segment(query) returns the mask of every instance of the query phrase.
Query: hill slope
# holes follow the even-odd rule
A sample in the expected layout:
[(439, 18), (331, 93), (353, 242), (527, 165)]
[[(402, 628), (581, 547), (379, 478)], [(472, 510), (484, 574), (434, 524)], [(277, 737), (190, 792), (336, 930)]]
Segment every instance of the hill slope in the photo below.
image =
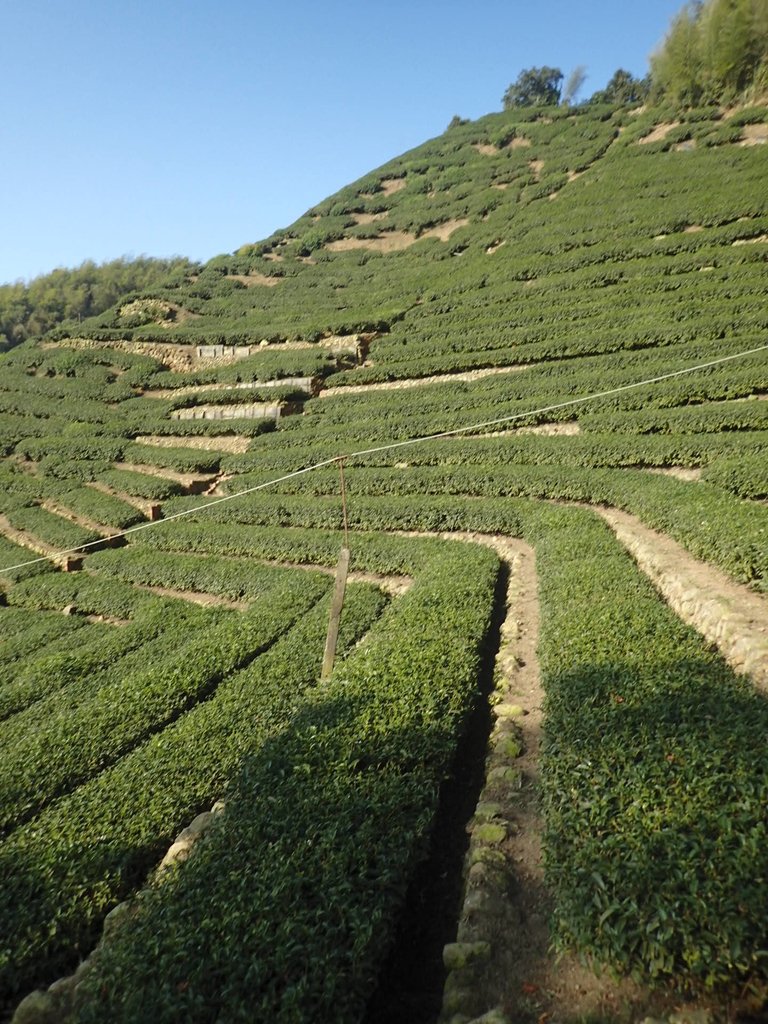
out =
[[(506, 112), (456, 127), (349, 186), (273, 237), (213, 260), (193, 276), (2, 357), (0, 572), (6, 592), (3, 690), (3, 913), (14, 926), (0, 969), (8, 1001), (72, 968), (92, 948), (106, 911), (136, 891), (179, 828), (226, 792), (228, 808), (185, 867), (169, 872), (127, 914), (79, 992), (76, 1020), (362, 1020), (416, 869), (424, 859), (474, 710), (487, 704), (506, 570), (477, 534), (522, 538), (535, 549), (542, 620), (539, 653), (545, 697), (540, 793), (555, 942), (630, 974), (721, 991), (765, 982), (765, 836), (766, 628), (768, 385), (766, 284), (768, 111), (583, 108)], [(330, 683), (318, 686), (329, 580), (342, 535), (338, 456), (343, 454), (353, 568), (366, 575), (350, 587), (339, 662)], [(669, 597), (668, 569), (630, 558), (620, 538), (647, 527), (674, 541), (672, 576), (698, 559), (705, 592), (722, 587), (734, 612), (699, 613), (704, 599)], [(499, 811), (481, 857), (514, 874), (514, 824)], [(48, 560), (13, 570), (7, 567), (89, 542), (82, 572), (58, 573)], [(535, 740), (511, 714), (503, 736), (510, 768)], [(123, 547), (111, 534), (179, 513), (185, 517), (130, 533)], [(517, 682), (512, 664), (496, 695), (515, 703)], [(513, 991), (497, 997), (510, 1012), (523, 1013)], [(248, 496), (196, 508), (261, 484)], [(613, 509), (613, 531), (592, 509)]]

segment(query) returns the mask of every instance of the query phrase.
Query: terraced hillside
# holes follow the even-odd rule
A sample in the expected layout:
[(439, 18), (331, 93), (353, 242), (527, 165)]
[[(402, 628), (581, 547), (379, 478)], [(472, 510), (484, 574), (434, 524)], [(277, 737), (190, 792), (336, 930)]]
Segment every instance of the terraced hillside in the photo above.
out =
[[(0, 359), (0, 580), (3, 586), (0, 706), (0, 916), (8, 928), (0, 952), (0, 989), (9, 1012), (30, 990), (24, 1020), (371, 1022), (392, 981), (406, 926), (442, 850), (470, 830), (463, 910), (441, 914), (448, 972), (442, 1019), (467, 1022), (495, 1006), (516, 1020), (646, 1014), (669, 985), (719, 1011), (760, 1006), (766, 983), (768, 654), (768, 303), (768, 110), (591, 107), (514, 110), (455, 127), (339, 192), (272, 237), (211, 261), (196, 275), (12, 351)], [(549, 934), (556, 948), (633, 976), (643, 987), (626, 1005), (578, 1002), (548, 951)], [(334, 569), (344, 534), (338, 456), (343, 456), (352, 572), (333, 677), (318, 683)], [(424, 982), (388, 1020), (433, 1021), (441, 1011), (439, 966), (423, 962)], [(480, 805), (450, 828), (452, 801), (490, 742)]]

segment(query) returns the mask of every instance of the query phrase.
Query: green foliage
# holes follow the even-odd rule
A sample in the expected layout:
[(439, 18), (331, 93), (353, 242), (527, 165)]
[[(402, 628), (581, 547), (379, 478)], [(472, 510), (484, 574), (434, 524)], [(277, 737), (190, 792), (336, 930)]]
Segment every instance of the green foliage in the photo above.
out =
[[(154, 651), (148, 668), (146, 651), (132, 672), (124, 665), (116, 674), (110, 665), (100, 678), (91, 665), (85, 675), (80, 661), (80, 671), (39, 710), (41, 720), (27, 732), (15, 718), (12, 737), (7, 737), (0, 758), (2, 780), (0, 784), (0, 833), (29, 818), (52, 800), (92, 777), (203, 699), (209, 697), (223, 678), (252, 660), (275, 642), (305, 609), (310, 598), (317, 600), (329, 584), (328, 578), (300, 579), (289, 569), (263, 568), (250, 571), (250, 585), (259, 595), (247, 612), (239, 615), (219, 609), (190, 622), (184, 615), (174, 623), (166, 612), (162, 638), (167, 650)], [(216, 559), (195, 559), (210, 562), (221, 588), (232, 588), (227, 576), (233, 571), (245, 577), (245, 566), (216, 566)], [(160, 565), (157, 573), (137, 573), (138, 577), (167, 581)], [(164, 560), (155, 554), (151, 561), (156, 565)], [(183, 573), (183, 557), (178, 568), (177, 574)]]
[(78, 525), (59, 515), (36, 506), (12, 509), (7, 516), (11, 526), (30, 535), (33, 541), (39, 541), (55, 550), (65, 550), (76, 549), (82, 545), (99, 540), (101, 536), (98, 532)]
[(20, 564), (35, 559), (36, 555), (28, 549), (14, 543), (0, 535), (0, 587), (17, 581), (49, 571), (50, 567), (44, 564), (37, 564), (18, 569), (9, 570), (10, 566)]
[(547, 66), (529, 68), (520, 72), (516, 81), (508, 87), (502, 99), (503, 106), (505, 110), (516, 107), (541, 106), (553, 106), (559, 104), (563, 74), (560, 69)]
[(113, 496), (87, 486), (73, 488), (55, 488), (55, 496), (58, 506), (76, 516), (80, 516), (104, 526), (116, 529), (124, 529), (143, 521), (145, 517), (131, 505)]
[[(92, 948), (106, 911), (131, 893), (183, 826), (221, 795), (242, 769), (245, 760), (257, 753), (266, 740), (286, 727), (300, 707), (307, 688), (317, 681), (328, 615), (326, 600), (310, 610), (318, 594), (305, 589), (306, 599), (294, 609), (301, 617), (297, 625), (263, 655), (222, 682), (212, 696), (112, 766), (51, 806), (0, 845), (0, 904), (13, 943), (0, 950), (0, 1000), (4, 1005), (25, 993), (44, 970), (56, 977), (77, 966), (78, 952)], [(340, 655), (352, 648), (382, 609), (382, 597), (374, 588), (349, 587), (348, 610), (340, 632)]]
[(604, 89), (594, 93), (590, 99), (591, 103), (628, 104), (642, 103), (647, 97), (650, 87), (650, 78), (636, 79), (629, 71), (619, 68), (613, 75)]
[(128, 443), (122, 450), (123, 461), (129, 464), (149, 465), (154, 467), (163, 468), (180, 473), (213, 473), (218, 469), (221, 458), (221, 453), (190, 448), (176, 447), (160, 447), (139, 443)]
[(768, 496), (768, 458), (764, 455), (742, 455), (738, 457), (721, 459), (717, 461), (707, 468), (703, 474), (703, 479), (714, 486), (722, 488), (733, 493), (742, 498), (765, 500)]
[[(338, 561), (339, 537), (336, 531), (282, 527), (276, 528), (259, 528), (224, 522), (207, 521), (203, 531), (195, 521), (161, 524), (156, 528), (137, 535), (131, 547), (142, 545), (155, 551), (199, 553), (254, 559), (276, 560), (287, 563), (308, 563), (333, 567)], [(350, 563), (352, 569), (383, 574), (417, 575), (438, 553), (445, 542), (430, 538), (403, 538), (386, 534), (356, 532)]]
[[(519, 537), (520, 526), (519, 509), (513, 501), (507, 500), (475, 502), (456, 495), (423, 495), (417, 503), (411, 496), (393, 495), (370, 497), (357, 495), (350, 511), (348, 525), (356, 530), (372, 531), (417, 529), (438, 532), (460, 530), (502, 532)], [(274, 495), (267, 491), (249, 495), (243, 503), (233, 502), (213, 507), (200, 513), (201, 518), (219, 523), (281, 527), (298, 527), (316, 530), (341, 530), (343, 526), (342, 508), (338, 497), (330, 497)], [(191, 511), (202, 506), (198, 499), (192, 506), (188, 499), (176, 499), (168, 505), (168, 511)]]
[[(170, 611), (165, 607), (150, 607), (147, 613), (125, 628), (118, 629), (98, 624), (82, 633), (77, 649), (67, 648), (61, 650), (36, 652), (29, 657), (14, 675), (6, 680), (0, 690), (0, 719), (5, 720), (53, 693), (55, 700), (67, 700), (60, 695), (72, 683), (97, 681), (100, 673), (118, 663), (118, 679), (120, 659), (158, 637), (163, 631), (167, 622), (175, 617), (179, 622), (186, 622), (184, 608)], [(13, 815), (21, 810), (10, 807), (4, 812)], [(15, 732), (15, 725), (9, 727)]]
[(547, 695), (543, 796), (546, 819), (545, 864), (555, 898), (554, 922), (560, 947), (573, 947), (622, 972), (653, 978), (690, 979), (712, 986), (747, 977), (763, 968), (768, 775), (762, 752), (768, 720), (768, 706), (746, 679), (736, 679), (721, 660), (665, 607), (605, 526), (576, 510), (545, 510), (529, 522), (537, 543), (544, 639), (540, 651)]
[(686, 6), (675, 18), (662, 47), (651, 59), (652, 78), (654, 95), (676, 103), (690, 106), (705, 102), (723, 102), (733, 100), (754, 84), (761, 84), (768, 61), (768, 16), (763, 0), (708, 0), (702, 4)]
[[(423, 856), (442, 781), (450, 768), (457, 741), (476, 696), (477, 676), (493, 603), (498, 562), (482, 548), (449, 548), (375, 627), (364, 646), (337, 669), (331, 682), (308, 693), (299, 715), (243, 764), (222, 821), (184, 870), (146, 895), (130, 927), (114, 937), (88, 989), (90, 999), (78, 1016), (79, 1021), (135, 1019), (139, 976), (143, 1012), (159, 1022), (177, 1019), (179, 1011), (191, 1020), (206, 1020), (214, 1012), (233, 1020), (360, 1020), (376, 965), (387, 949), (396, 911), (414, 866)], [(198, 923), (194, 931), (184, 925), (192, 906)], [(228, 983), (224, 992), (217, 978), (226, 963)], [(212, 907), (228, 906), (224, 917), (213, 916)]]
[(176, 481), (129, 470), (121, 470), (115, 469), (105, 471), (99, 474), (100, 482), (120, 492), (140, 498), (150, 500), (162, 500), (174, 495), (183, 493), (183, 487)]
[(164, 602), (150, 593), (117, 581), (101, 579), (85, 573), (60, 573), (49, 572), (18, 584), (6, 596), (12, 607), (39, 610), (69, 608), (73, 617), (60, 616), (60, 621), (73, 627), (83, 624), (86, 620), (80, 616), (95, 615), (127, 620), (159, 606), (170, 608), (174, 602)]
[[(87, 624), (84, 619), (75, 619), (58, 614), (33, 614), (25, 609), (0, 607), (0, 624), (2, 624), (4, 641), (0, 650), (0, 664), (6, 673), (10, 673), (15, 662), (32, 655), (47, 654), (70, 648), (72, 643), (74, 633)], [(47, 574), (43, 579), (51, 578), (55, 574)], [(14, 587), (14, 594), (22, 587)]]
[(58, 269), (34, 279), (27, 284), (21, 283), (0, 285), (0, 352), (11, 348), (29, 338), (44, 334), (63, 321), (75, 321), (97, 315), (112, 306), (121, 296), (139, 289), (151, 288), (172, 282), (178, 285), (198, 269), (197, 265), (178, 257), (168, 260), (140, 257), (134, 260), (120, 259), (99, 265), (88, 260), (75, 269)]
[[(720, 441), (727, 443), (726, 433), (737, 431), (768, 431), (768, 407), (763, 402), (738, 399), (734, 401), (717, 401), (700, 404), (684, 405), (678, 408), (648, 409), (626, 412), (588, 414), (579, 418), (581, 426), (590, 431), (615, 432), (637, 434), (670, 434), (674, 435), (705, 434), (721, 434)], [(761, 435), (754, 434), (755, 440)]]
[[(480, 466), (412, 467), (407, 471), (353, 469), (348, 475), (349, 494), (365, 498), (412, 495), (414, 520), (418, 517), (418, 497), (428, 495), (462, 495), (468, 498), (494, 499), (511, 496), (598, 503), (619, 507), (640, 515), (644, 521), (671, 534), (697, 556), (717, 564), (736, 579), (765, 587), (768, 576), (768, 509), (750, 507), (702, 483), (695, 486), (664, 477), (657, 478), (639, 470), (573, 469), (563, 465), (549, 466), (520, 465), (506, 469), (492, 464)], [(323, 496), (336, 493), (338, 487), (332, 474), (315, 473), (278, 486), (281, 493), (302, 493)]]

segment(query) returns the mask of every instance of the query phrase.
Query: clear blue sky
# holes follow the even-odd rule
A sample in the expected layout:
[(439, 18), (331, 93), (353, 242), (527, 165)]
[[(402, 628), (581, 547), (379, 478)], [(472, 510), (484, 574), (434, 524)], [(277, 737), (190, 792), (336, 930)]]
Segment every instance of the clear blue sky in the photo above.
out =
[(26, 278), (90, 258), (100, 261), (124, 255), (186, 255), (201, 260), (261, 238), (290, 223), (314, 203), (392, 157), (442, 132), (453, 114), (474, 118), (501, 108), (501, 95), (524, 67), (548, 64), (568, 72), (586, 64), (588, 76), (581, 98), (602, 87), (618, 66), (645, 75), (649, 54), (661, 40), (683, 0), (650, 0), (634, 5), (619, 0), (546, 0), (392, 0), (388, 2), (289, 0), (207, 0), (26, 0), (5, 4), (0, 25), (0, 62), (4, 81), (0, 98), (0, 282)]

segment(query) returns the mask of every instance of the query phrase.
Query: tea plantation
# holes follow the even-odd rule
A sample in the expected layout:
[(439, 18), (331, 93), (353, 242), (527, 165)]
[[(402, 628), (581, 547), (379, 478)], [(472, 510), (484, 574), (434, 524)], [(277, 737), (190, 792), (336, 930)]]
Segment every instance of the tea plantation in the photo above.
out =
[[(727, 1000), (768, 985), (768, 760), (768, 707), (757, 677), (737, 671), (666, 603), (596, 510), (619, 508), (759, 599), (768, 575), (768, 107), (674, 109), (596, 105), (517, 109), (458, 125), (339, 191), (288, 227), (77, 324), (65, 324), (0, 356), (0, 877), (0, 1004), (10, 1016), (22, 997), (73, 973), (99, 942), (107, 913), (129, 900), (94, 961), (40, 1004), (78, 1023), (154, 1021), (362, 1022), (457, 766), (457, 750), (488, 695), (506, 572), (497, 555), (466, 533), (522, 538), (535, 549), (541, 617), (539, 653), (545, 697), (540, 801), (554, 945), (656, 986)], [(336, 665), (329, 682), (319, 682), (335, 565), (344, 534), (337, 457), (343, 455), (352, 565)], [(181, 828), (221, 798), (227, 806), (185, 863), (154, 871)]]

